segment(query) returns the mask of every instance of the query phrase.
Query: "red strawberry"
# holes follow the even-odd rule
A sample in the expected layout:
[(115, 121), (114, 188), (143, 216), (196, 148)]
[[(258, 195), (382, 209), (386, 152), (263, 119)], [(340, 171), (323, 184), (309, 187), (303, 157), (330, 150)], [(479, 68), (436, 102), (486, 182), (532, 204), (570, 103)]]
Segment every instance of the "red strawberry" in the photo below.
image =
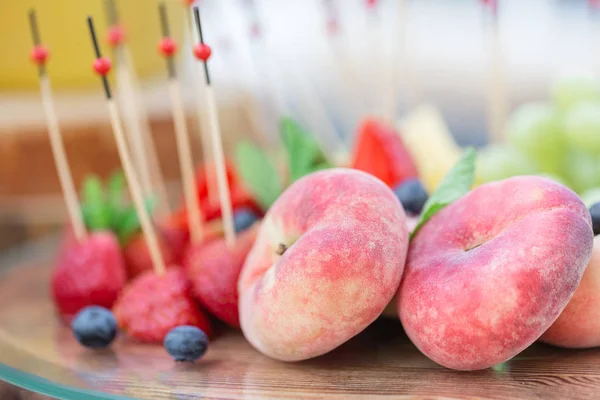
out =
[[(205, 221), (210, 221), (221, 217), (220, 205), (217, 193), (214, 194), (213, 198), (209, 197), (208, 190), (207, 171), (211, 183), (211, 187), (217, 188), (215, 168), (211, 166), (197, 168), (196, 174), (196, 180), (199, 202)], [(234, 166), (228, 162), (226, 164), (226, 172), (229, 185), (231, 202), (234, 210), (244, 207), (250, 208), (258, 215), (263, 215), (262, 211), (255, 201), (252, 196), (242, 185), (235, 171)], [(185, 207), (174, 213), (174, 218), (188, 230), (187, 219), (187, 212)]]
[(185, 273), (181, 267), (173, 267), (168, 269), (164, 275), (160, 276), (153, 271), (148, 271), (140, 275), (126, 286), (114, 306), (113, 311), (120, 328), (133, 338), (145, 342), (162, 343), (165, 336), (172, 328), (181, 325), (190, 325), (197, 326), (210, 336), (211, 330), (208, 319), (200, 309), (191, 294), (191, 284), (187, 278)]
[(257, 233), (257, 224), (241, 233), (238, 237), (234, 247), (229, 249), (222, 238), (190, 246), (184, 260), (184, 266), (192, 283), (194, 295), (207, 310), (221, 320), (234, 327), (239, 327), (238, 296), (237, 283), (242, 266), (255, 240)]
[[(123, 254), (128, 278), (130, 279), (134, 278), (143, 272), (153, 269), (153, 263), (144, 237), (142, 233), (138, 233), (135, 237), (131, 239), (123, 249)], [(158, 229), (158, 235), (160, 250), (166, 266), (169, 267), (177, 263), (177, 256), (164, 236), (163, 236)]]
[(389, 186), (393, 187), (407, 179), (418, 177), (418, 172), (410, 154), (404, 146), (399, 135), (390, 127), (373, 119), (365, 119), (359, 128), (358, 139), (354, 153), (352, 168), (358, 169), (369, 173), (379, 178)]
[(124, 263), (120, 252), (119, 245), (114, 235), (109, 232), (92, 232), (81, 243), (68, 238), (68, 233), (51, 280), (51, 289), (56, 308), (64, 321), (69, 322), (78, 311), (89, 305), (96, 305), (111, 308), (125, 283), (126, 277)]

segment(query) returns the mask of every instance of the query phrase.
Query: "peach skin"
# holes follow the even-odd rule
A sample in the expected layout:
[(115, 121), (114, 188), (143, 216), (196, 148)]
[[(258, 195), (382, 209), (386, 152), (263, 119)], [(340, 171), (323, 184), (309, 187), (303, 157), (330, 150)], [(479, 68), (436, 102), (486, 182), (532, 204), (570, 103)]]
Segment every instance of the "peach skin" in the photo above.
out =
[(592, 252), (593, 236), (589, 212), (576, 194), (562, 185), (541, 177), (521, 176), (480, 186), (433, 216), (414, 237), (410, 246), (405, 273), (399, 290), (398, 307), (401, 321), (409, 337), (422, 352), (438, 364), (457, 370), (475, 370), (487, 368), (512, 358), (539, 338), (557, 318), (576, 290)]
[(600, 346), (600, 236), (595, 236), (594, 241), (594, 246), (591, 259), (582, 278), (581, 282), (574, 295), (556, 321), (541, 337), (540, 341), (557, 346), (569, 348), (588, 348)]
[(284, 192), (268, 212), (262, 223), (255, 243), (243, 267), (238, 284), (241, 330), (252, 345), (267, 356), (284, 361), (297, 361), (311, 358), (329, 352), (360, 332), (379, 316), (396, 291), (402, 275), (407, 251), (408, 237), (404, 210), (392, 191), (379, 179), (360, 171), (340, 168), (313, 173), (297, 181)]

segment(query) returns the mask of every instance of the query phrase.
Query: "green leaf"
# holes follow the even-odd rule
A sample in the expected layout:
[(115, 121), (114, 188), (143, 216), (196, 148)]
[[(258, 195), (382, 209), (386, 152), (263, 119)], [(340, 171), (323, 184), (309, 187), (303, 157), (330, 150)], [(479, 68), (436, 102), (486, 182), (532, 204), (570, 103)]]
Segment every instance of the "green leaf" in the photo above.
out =
[(110, 176), (108, 183), (108, 201), (111, 206), (116, 207), (120, 206), (122, 204), (124, 197), (124, 191), (126, 187), (126, 182), (125, 177), (122, 171), (117, 171)]
[(103, 184), (99, 178), (95, 176), (91, 176), (84, 181), (83, 192), (83, 198), (82, 213), (86, 226), (93, 231), (109, 229), (111, 220), (110, 215), (110, 210), (107, 204), (104, 192)]
[(119, 224), (123, 216), (124, 199), (125, 199), (124, 193), (126, 186), (126, 182), (125, 177), (122, 171), (117, 171), (110, 176), (108, 183), (108, 197), (107, 204), (110, 209), (111, 219), (110, 225), (114, 231), (118, 231)]
[[(131, 238), (141, 230), (141, 227), (138, 215), (134, 206), (129, 206), (129, 207), (121, 210), (119, 223), (115, 231), (121, 245), (123, 246), (127, 244)], [(147, 198), (145, 201), (145, 208), (151, 216), (157, 204), (156, 198)]]
[(283, 191), (281, 180), (273, 163), (263, 151), (263, 150), (251, 142), (245, 141), (236, 146), (235, 156), (237, 171), (240, 175), (245, 186), (252, 194), (264, 211), (268, 209)]
[(282, 119), (281, 124), (281, 134), (283, 143), (288, 155), (288, 164), (291, 181), (292, 182), (316, 170), (331, 167), (324, 153), (315, 139), (301, 128), (293, 119), (287, 117)]
[(418, 231), (432, 216), (445, 207), (460, 198), (470, 190), (473, 184), (475, 172), (476, 153), (474, 149), (470, 148), (465, 150), (461, 158), (446, 175), (436, 190), (429, 198), (424, 206), (418, 222), (415, 228), (411, 234), (411, 239)]

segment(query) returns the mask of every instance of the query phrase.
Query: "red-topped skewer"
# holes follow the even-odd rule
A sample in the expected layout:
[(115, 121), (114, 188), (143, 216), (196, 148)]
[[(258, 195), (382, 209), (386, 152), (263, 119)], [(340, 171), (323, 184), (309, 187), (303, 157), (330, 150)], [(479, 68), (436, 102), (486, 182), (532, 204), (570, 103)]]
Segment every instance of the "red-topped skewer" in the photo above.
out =
[(127, 33), (121, 21), (115, 0), (104, 0), (105, 11), (108, 28), (106, 39), (113, 52), (114, 64), (116, 76), (117, 90), (116, 95), (119, 99), (119, 104), (122, 109), (128, 142), (132, 151), (133, 158), (143, 191), (147, 195), (157, 196), (159, 201), (157, 212), (167, 213), (169, 208), (168, 198), (163, 176), (156, 152), (156, 147), (151, 134), (149, 120), (143, 109), (142, 103), (138, 96), (140, 87), (126, 41)]
[(203, 220), (197, 193), (198, 193), (196, 181), (194, 175), (194, 168), (190, 146), (191, 143), (187, 126), (183, 104), (180, 85), (174, 60), (174, 56), (177, 50), (177, 44), (170, 34), (167, 12), (164, 2), (159, 3), (159, 13), (161, 24), (162, 36), (158, 47), (161, 55), (165, 58), (169, 77), (168, 82), (168, 86), (172, 108), (172, 115), (173, 119), (181, 173), (183, 183), (185, 202), (189, 217), (190, 233), (192, 243), (198, 243), (202, 241), (204, 236), (202, 221)]
[(116, 141), (117, 147), (127, 182), (147, 245), (155, 272), (159, 275), (163, 275), (166, 270), (165, 263), (160, 251), (159, 244), (156, 232), (152, 223), (151, 217), (144, 205), (144, 197), (136, 171), (127, 148), (126, 140), (117, 106), (113, 98), (107, 75), (110, 72), (111, 66), (110, 60), (102, 56), (97, 39), (92, 17), (88, 17), (87, 20), (96, 58), (93, 64), (93, 69), (101, 78), (105, 92), (106, 102), (114, 137)]
[(63, 195), (75, 237), (80, 243), (87, 235), (87, 233), (75, 187), (65, 152), (64, 145), (55, 109), (52, 90), (49, 79), (46, 73), (46, 65), (49, 55), (49, 51), (41, 42), (35, 10), (31, 9), (29, 12), (29, 22), (34, 45), (30, 56), (32, 61), (38, 66), (41, 98), (48, 129), (51, 147)]
[(235, 242), (235, 235), (232, 206), (231, 201), (229, 187), (227, 179), (225, 161), (222, 140), (215, 99), (212, 87), (208, 65), (208, 61), (212, 53), (210, 47), (204, 43), (200, 15), (198, 7), (194, 7), (194, 14), (196, 25), (198, 32), (199, 42), (193, 47), (194, 55), (203, 63), (205, 82), (206, 86), (205, 90), (207, 113), (213, 153), (215, 160), (215, 164), (217, 180), (217, 186), (226, 242), (229, 247), (233, 246)]

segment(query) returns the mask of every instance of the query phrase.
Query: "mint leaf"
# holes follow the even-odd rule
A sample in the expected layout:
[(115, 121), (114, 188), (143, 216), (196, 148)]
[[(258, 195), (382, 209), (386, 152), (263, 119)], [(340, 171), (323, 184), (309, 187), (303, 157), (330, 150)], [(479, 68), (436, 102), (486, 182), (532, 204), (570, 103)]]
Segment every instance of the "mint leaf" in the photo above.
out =
[[(120, 211), (120, 220), (118, 226), (114, 229), (121, 245), (123, 246), (127, 244), (131, 238), (141, 230), (138, 214), (134, 206), (131, 206)], [(157, 204), (157, 200), (154, 198), (147, 198), (144, 205), (148, 212), (151, 216)]]
[(281, 124), (281, 134), (283, 143), (288, 155), (288, 166), (291, 183), (306, 175), (319, 169), (330, 168), (331, 166), (324, 153), (315, 139), (301, 128), (295, 121), (287, 117), (282, 119)]
[(108, 201), (111, 206), (116, 208), (121, 205), (124, 197), (124, 191), (126, 186), (126, 182), (125, 177), (122, 171), (117, 171), (110, 176), (108, 183)]
[(82, 214), (86, 225), (90, 230), (95, 231), (109, 229), (111, 221), (110, 209), (107, 205), (102, 182), (97, 176), (91, 176), (84, 181), (83, 192)]
[(250, 142), (244, 141), (239, 144), (236, 148), (235, 155), (237, 171), (240, 175), (245, 186), (252, 194), (263, 210), (267, 210), (279, 196), (283, 190), (281, 180), (278, 174), (275, 166), (262, 149)]
[(121, 220), (123, 217), (124, 193), (126, 186), (126, 182), (125, 177), (122, 171), (117, 171), (111, 175), (108, 181), (108, 193), (107, 204), (110, 209), (111, 219), (110, 223), (111, 227), (114, 231), (117, 231)]
[(414, 237), (418, 231), (432, 216), (445, 207), (458, 199), (468, 192), (473, 185), (475, 170), (476, 153), (474, 149), (470, 148), (465, 150), (461, 158), (446, 175), (438, 187), (425, 203), (417, 224), (410, 237)]

